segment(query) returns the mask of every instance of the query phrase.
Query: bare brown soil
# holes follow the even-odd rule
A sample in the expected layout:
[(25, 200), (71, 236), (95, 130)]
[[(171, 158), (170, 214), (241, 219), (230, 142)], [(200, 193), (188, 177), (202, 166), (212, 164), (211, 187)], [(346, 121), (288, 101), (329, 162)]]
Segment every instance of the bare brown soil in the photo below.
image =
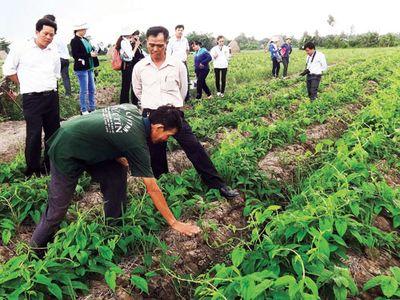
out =
[[(387, 250), (373, 248), (371, 249), (366, 249), (361, 253), (354, 250), (349, 250), (347, 254), (348, 258), (342, 261), (348, 268), (360, 291), (362, 291), (363, 285), (372, 278), (379, 275), (386, 275), (390, 274), (389, 267), (396, 266), (400, 267), (400, 263), (399, 259), (388, 252)], [(361, 293), (358, 297), (352, 298), (355, 299), (372, 300), (379, 296), (382, 296), (381, 292), (379, 288), (375, 288)]]
[(113, 105), (119, 104), (119, 91), (113, 86), (109, 87), (105, 87), (96, 89), (96, 103), (97, 107), (101, 108)]
[(25, 121), (8, 121), (4, 122), (0, 122), (0, 130), (1, 134), (0, 145), (0, 162), (9, 162), (13, 160), (18, 153), (24, 149), (24, 145), (26, 133), (26, 129)]
[(347, 128), (347, 122), (363, 107), (361, 103), (344, 105), (341, 118), (334, 118), (328, 119), (325, 123), (321, 124), (311, 125), (304, 131), (307, 138), (305, 142), (290, 145), (283, 147), (278, 147), (271, 150), (259, 163), (260, 169), (266, 172), (268, 178), (277, 180), (277, 181), (289, 183), (295, 181), (296, 172), (297, 168), (307, 159), (307, 153), (311, 154), (315, 151), (315, 146), (321, 141), (325, 139), (337, 139)]

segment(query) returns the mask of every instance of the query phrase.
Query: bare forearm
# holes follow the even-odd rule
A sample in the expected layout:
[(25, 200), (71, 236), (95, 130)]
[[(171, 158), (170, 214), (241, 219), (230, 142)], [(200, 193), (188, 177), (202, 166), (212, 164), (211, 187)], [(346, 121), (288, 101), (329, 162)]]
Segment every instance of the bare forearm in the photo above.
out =
[(152, 199), (155, 206), (170, 226), (175, 222), (176, 222), (176, 219), (169, 208), (167, 203), (161, 192), (161, 191), (157, 192), (149, 192), (149, 194)]
[(177, 221), (169, 208), (167, 203), (163, 195), (156, 182), (155, 178), (142, 178), (146, 186), (147, 191), (157, 209), (172, 228), (177, 231), (188, 236), (193, 236), (201, 231), (199, 227), (195, 225), (190, 224)]
[(158, 186), (155, 182), (155, 179), (149, 179), (145, 178), (144, 180), (145, 186), (146, 184), (147, 191), (151, 198), (155, 206), (170, 226), (177, 221), (176, 219), (169, 208), (167, 203), (161, 191)]

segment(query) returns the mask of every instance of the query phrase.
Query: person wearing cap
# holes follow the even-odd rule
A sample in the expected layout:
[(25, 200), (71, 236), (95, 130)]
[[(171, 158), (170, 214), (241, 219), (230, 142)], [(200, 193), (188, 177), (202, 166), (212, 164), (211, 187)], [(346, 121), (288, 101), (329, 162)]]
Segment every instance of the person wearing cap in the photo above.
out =
[(57, 81), (60, 77), (60, 57), (56, 48), (52, 42), (57, 30), (57, 23), (45, 18), (37, 20), (36, 27), (36, 37), (21, 44), (13, 44), (3, 66), (3, 75), (7, 77), (18, 85), (20, 93), (22, 97), (23, 115), (26, 122), (26, 133), (25, 158), (27, 167), (25, 171), (25, 176), (40, 175), (48, 172), (49, 164), (49, 160), (47, 154), (48, 149), (46, 144), (44, 155), (44, 164), (41, 163), (42, 133), (42, 128), (44, 131), (44, 139), (46, 142), (60, 126), (59, 101), (57, 89)]
[[(221, 195), (229, 199), (233, 198), (239, 195), (237, 191), (229, 188), (219, 174), (205, 150), (193, 132), (182, 111), (185, 96), (187, 92), (186, 68), (180, 60), (170, 55), (166, 55), (166, 50), (169, 34), (168, 30), (161, 26), (156, 26), (148, 29), (146, 33), (147, 42), (148, 56), (135, 65), (133, 72), (132, 79), (134, 90), (136, 95), (140, 101), (144, 116), (151, 116), (153, 112), (163, 105), (170, 104), (180, 109), (180, 113), (182, 120), (182, 129), (172, 137), (178, 142), (206, 185), (211, 188), (220, 190)], [(157, 144), (149, 144), (151, 159), (152, 170), (157, 179), (163, 174), (168, 173), (168, 167), (166, 151), (167, 149), (167, 143), (161, 143)]]
[[(79, 94), (81, 114), (83, 115), (95, 110), (96, 106), (95, 99), (95, 91), (94, 68), (100, 65), (97, 57), (97, 53), (89, 41), (85, 36), (88, 27), (86, 23), (82, 23), (74, 26), (74, 38), (72, 39), (70, 44), (71, 48), (71, 52), (74, 59), (74, 71), (78, 79), (80, 88), (80, 96)], [(86, 101), (88, 98), (88, 106)]]
[(308, 42), (304, 45), (304, 49), (307, 55), (306, 60), (306, 70), (301, 73), (302, 75), (306, 75), (307, 90), (310, 100), (313, 101), (318, 97), (318, 90), (322, 75), (327, 69), (327, 64), (325, 56), (322, 52), (316, 51), (314, 42)]
[(285, 43), (282, 46), (280, 52), (281, 52), (283, 68), (283, 77), (284, 79), (287, 75), (290, 54), (292, 53), (291, 39), (289, 38), (287, 38)]
[(66, 214), (80, 176), (85, 170), (91, 175), (94, 181), (99, 182), (101, 190), (104, 196), (104, 213), (106, 218), (120, 218), (127, 201), (127, 171), (130, 170), (132, 176), (142, 178), (148, 193), (157, 209), (172, 228), (178, 232), (191, 236), (199, 232), (200, 228), (195, 225), (179, 222), (171, 212), (153, 174), (151, 169), (149, 149), (147, 143), (161, 143), (167, 141), (169, 137), (178, 133), (182, 125), (179, 111), (171, 106), (163, 106), (159, 108), (148, 118), (143, 118), (137, 107), (131, 104), (124, 104), (109, 107), (65, 121), (49, 141), (50, 170), (51, 176), (49, 184), (48, 201), (47, 206), (32, 236), (30, 244), (34, 247), (45, 247), (54, 235)]
[(141, 48), (141, 43), (139, 37), (140, 32), (137, 30), (132, 33), (126, 30), (123, 30), (122, 35), (118, 39), (114, 48), (119, 51), (122, 61), (123, 62), (121, 68), (122, 79), (120, 97), (120, 103), (129, 103), (129, 97), (133, 105), (138, 105), (138, 99), (133, 91), (132, 84), (132, 73), (133, 69), (137, 62), (144, 58), (144, 55)]
[[(188, 55), (190, 51), (189, 43), (186, 37), (183, 36), (184, 30), (184, 25), (180, 24), (175, 26), (175, 35), (170, 38), (168, 42), (167, 49), (167, 55), (171, 55), (183, 62), (186, 68), (187, 72), (188, 85), (189, 87), (189, 72), (187, 64), (187, 61)], [(185, 97), (185, 101), (188, 101), (190, 98), (189, 88)]]

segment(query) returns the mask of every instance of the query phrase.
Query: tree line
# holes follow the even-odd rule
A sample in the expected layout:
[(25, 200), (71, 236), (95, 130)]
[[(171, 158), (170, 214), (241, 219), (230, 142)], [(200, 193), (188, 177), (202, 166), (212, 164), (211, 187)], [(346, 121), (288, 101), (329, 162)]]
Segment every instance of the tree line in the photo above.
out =
[[(342, 33), (338, 35), (330, 34), (332, 35), (321, 36), (317, 31), (311, 35), (306, 32), (303, 35), (299, 40), (291, 36), (293, 46), (301, 49), (306, 42), (311, 41), (315, 43), (317, 47), (330, 48), (354, 48), (377, 47), (394, 47), (400, 45), (400, 33), (389, 33), (381, 35), (375, 32), (369, 32), (361, 34), (351, 34)], [(240, 49), (245, 50), (254, 50), (263, 48), (270, 38), (266, 38), (259, 40), (252, 36), (246, 36), (243, 32), (234, 39), (238, 42)], [(208, 49), (212, 48), (215, 44), (216, 38), (210, 33), (206, 33), (200, 34), (193, 31), (187, 35), (188, 41), (198, 40), (202, 42), (204, 46)], [(288, 36), (282, 36), (284, 40)]]
[[(342, 33), (338, 35), (330, 34), (332, 35), (321, 36), (317, 30), (312, 35), (305, 31), (303, 35), (299, 40), (291, 36), (293, 46), (301, 49), (306, 42), (310, 41), (314, 42), (317, 47), (330, 48), (356, 48), (379, 47), (391, 47), (400, 46), (400, 33), (389, 33), (381, 35), (376, 32), (369, 32), (361, 34), (351, 34)], [(240, 33), (235, 39), (238, 43), (241, 50), (255, 50), (263, 48), (269, 40), (269, 38), (258, 40), (253, 36), (247, 36), (243, 33)], [(210, 49), (216, 44), (216, 38), (210, 33), (198, 33), (194, 31), (186, 35), (187, 39), (191, 41), (197, 40), (201, 42), (205, 48)], [(8, 47), (10, 43), (4, 38), (0, 38), (0, 50), (9, 51)], [(141, 40), (145, 41), (145, 36), (143, 32), (141, 35)], [(227, 40), (228, 44), (231, 40)]]

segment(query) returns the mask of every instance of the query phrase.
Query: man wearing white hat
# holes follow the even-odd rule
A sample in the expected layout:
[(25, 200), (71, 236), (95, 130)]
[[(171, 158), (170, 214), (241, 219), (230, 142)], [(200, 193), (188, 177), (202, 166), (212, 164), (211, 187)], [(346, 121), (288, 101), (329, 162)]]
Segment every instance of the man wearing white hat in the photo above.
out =
[(44, 138), (46, 142), (56, 130), (60, 127), (59, 106), (59, 101), (57, 89), (57, 81), (60, 77), (60, 57), (56, 48), (51, 44), (57, 31), (57, 23), (45, 18), (37, 20), (36, 27), (36, 37), (18, 46), (13, 45), (3, 65), (3, 74), (17, 84), (22, 95), (23, 111), (24, 117), (26, 121), (26, 134), (25, 157), (27, 168), (25, 172), (26, 176), (38, 175), (49, 172), (49, 160), (47, 154), (47, 145), (45, 149), (44, 165), (41, 164), (42, 127), (46, 136)]

